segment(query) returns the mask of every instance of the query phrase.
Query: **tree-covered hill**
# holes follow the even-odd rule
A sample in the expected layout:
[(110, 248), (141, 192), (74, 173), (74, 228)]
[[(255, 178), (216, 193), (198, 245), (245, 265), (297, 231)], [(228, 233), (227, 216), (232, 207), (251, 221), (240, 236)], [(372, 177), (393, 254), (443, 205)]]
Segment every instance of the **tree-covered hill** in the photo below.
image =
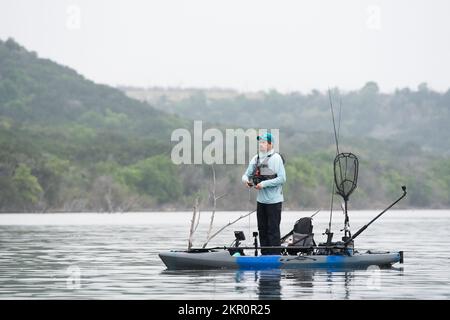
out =
[[(219, 128), (280, 128), (281, 150), (287, 157), (286, 168), (288, 179), (284, 189), (286, 209), (326, 208), (330, 202), (332, 163), (335, 153), (327, 95), (316, 91), (307, 95), (270, 92), (257, 99), (239, 96), (228, 99), (208, 99), (203, 92), (181, 100), (160, 99), (151, 105), (128, 97), (120, 90), (90, 81), (71, 69), (40, 57), (10, 39), (0, 42), (0, 212), (103, 211), (190, 209), (195, 197), (200, 197), (202, 210), (210, 206), (211, 167), (207, 165), (174, 165), (170, 158), (172, 147), (170, 136), (175, 128), (192, 129), (192, 120), (203, 120), (205, 129), (212, 126)], [(355, 152), (361, 160), (359, 185), (352, 198), (351, 208), (380, 208), (396, 197), (402, 183), (409, 187), (409, 196), (401, 205), (405, 207), (450, 208), (450, 180), (448, 94), (435, 93), (423, 86), (417, 91), (402, 90), (391, 95), (379, 93), (375, 84), (369, 83), (363, 89), (341, 95), (343, 101), (341, 129), (341, 150)], [(240, 179), (246, 165), (216, 165), (217, 181), (217, 194), (227, 193), (220, 201), (218, 209), (228, 210), (247, 209), (254, 204), (254, 191), (250, 194), (252, 205)], [(333, 97), (339, 96), (334, 89)]]
[[(368, 82), (362, 89), (342, 93), (337, 87), (331, 90), (332, 101), (338, 126), (342, 145), (341, 150), (355, 152), (361, 161), (359, 186), (353, 197), (353, 204), (360, 208), (380, 208), (392, 198), (402, 183), (409, 187), (409, 197), (400, 204), (409, 207), (450, 207), (450, 90), (443, 93), (435, 92), (422, 83), (416, 90), (406, 88), (390, 93), (381, 93), (376, 83)], [(151, 101), (156, 108), (192, 119), (213, 122), (225, 127), (264, 128), (274, 128), (280, 131), (281, 151), (287, 156), (288, 180), (286, 186), (286, 205), (292, 208), (307, 207), (313, 208), (326, 207), (330, 192), (331, 170), (335, 149), (328, 93), (315, 90), (307, 94), (297, 92), (282, 94), (274, 90), (268, 92), (240, 93), (232, 90), (216, 89), (144, 88), (121, 87), (123, 91), (134, 98)], [(240, 175), (229, 168), (224, 174)]]
[[(119, 90), (87, 80), (75, 71), (46, 59), (38, 58), (36, 54), (28, 51), (13, 40), (0, 41), (0, 211), (46, 210), (50, 209), (73, 210), (114, 210), (127, 204), (122, 202), (136, 192), (132, 187), (114, 182), (107, 171), (101, 172), (98, 167), (103, 163), (113, 163), (124, 169), (141, 161), (147, 163), (160, 161), (161, 154), (170, 154), (170, 134), (174, 128), (186, 126), (185, 121), (155, 109), (148, 104), (128, 98)], [(95, 194), (111, 189), (112, 193), (108, 201), (103, 194), (95, 198)], [(168, 167), (172, 167), (166, 156), (164, 160)]]
[[(154, 106), (159, 109), (193, 119), (202, 119), (206, 121), (245, 127), (278, 128), (289, 134), (319, 132), (330, 132), (331, 128), (330, 105), (328, 93), (315, 90), (309, 93), (294, 92), (285, 94), (280, 93), (275, 90), (250, 94), (236, 92), (231, 90), (203, 89), (184, 89), (141, 88), (123, 87), (122, 90), (131, 96), (144, 100), (151, 99)], [(359, 90), (345, 92), (335, 88), (331, 90), (333, 102), (337, 118), (340, 104), (342, 105), (341, 134), (347, 137), (358, 136), (415, 144), (422, 150), (435, 152), (441, 155), (450, 155), (450, 89), (443, 93), (430, 90), (424, 82), (415, 91), (408, 88), (398, 89), (391, 93), (382, 93), (375, 82), (369, 82)]]

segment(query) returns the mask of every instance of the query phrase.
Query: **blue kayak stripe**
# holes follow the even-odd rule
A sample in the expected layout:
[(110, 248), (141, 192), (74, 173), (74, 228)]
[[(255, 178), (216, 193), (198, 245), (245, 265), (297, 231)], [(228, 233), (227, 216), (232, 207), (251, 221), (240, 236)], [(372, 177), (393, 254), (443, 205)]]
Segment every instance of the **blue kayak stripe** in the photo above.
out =
[(244, 256), (236, 257), (236, 262), (240, 269), (255, 269), (276, 268), (280, 268), (281, 264), (279, 255), (263, 255), (256, 257), (248, 256)]
[[(239, 269), (255, 270), (266, 269), (276, 269), (284, 267), (289, 268), (296, 268), (301, 266), (297, 264), (285, 264), (284, 262), (286, 257), (278, 255), (263, 255), (258, 257), (252, 256), (237, 256), (235, 262)], [(359, 265), (363, 266), (368, 263), (362, 261), (356, 262), (351, 260), (349, 256), (341, 255), (328, 255), (323, 262), (309, 261), (301, 264), (305, 267), (329, 268), (331, 271), (335, 269), (338, 270), (341, 268), (346, 267), (351, 265), (355, 266)], [(400, 258), (400, 254), (397, 254), (396, 258), (393, 262), (398, 262)], [(314, 260), (313, 255), (311, 260)]]
[(330, 265), (331, 266), (339, 266), (343, 264), (344, 264), (345, 260), (345, 256), (337, 255), (329, 255), (331, 256), (327, 256), (326, 260), (326, 264)]

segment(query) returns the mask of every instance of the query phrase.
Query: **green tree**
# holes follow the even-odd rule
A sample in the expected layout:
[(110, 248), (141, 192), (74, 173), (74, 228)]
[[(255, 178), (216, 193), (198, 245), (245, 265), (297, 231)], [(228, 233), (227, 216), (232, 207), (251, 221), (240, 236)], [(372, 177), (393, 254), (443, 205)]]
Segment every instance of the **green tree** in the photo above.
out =
[(37, 203), (39, 198), (43, 191), (39, 183), (37, 178), (31, 174), (31, 169), (27, 165), (23, 164), (19, 164), (15, 171), (13, 178), (14, 187), (16, 191), (16, 196), (18, 201), (20, 201), (23, 207), (28, 207)]
[(122, 172), (122, 181), (127, 185), (131, 186), (140, 193), (148, 195), (155, 198), (158, 202), (163, 203), (171, 201), (173, 202), (178, 200), (182, 193), (182, 186), (181, 182), (178, 178), (178, 169), (170, 160), (167, 156), (162, 155), (159, 155), (143, 160), (129, 167), (126, 167)]

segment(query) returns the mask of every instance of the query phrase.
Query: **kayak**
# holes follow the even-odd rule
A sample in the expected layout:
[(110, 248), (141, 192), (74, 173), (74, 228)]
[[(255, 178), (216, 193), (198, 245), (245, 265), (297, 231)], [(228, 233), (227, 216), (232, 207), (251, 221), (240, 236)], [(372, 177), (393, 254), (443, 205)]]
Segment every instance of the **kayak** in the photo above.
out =
[(182, 269), (186, 270), (209, 269), (239, 269), (250, 270), (271, 269), (338, 268), (366, 268), (370, 266), (389, 267), (396, 263), (403, 263), (403, 252), (380, 252), (368, 251), (364, 253), (357, 252), (345, 254), (317, 255), (270, 255), (250, 256), (242, 255), (238, 253), (231, 254), (229, 250), (218, 250), (212, 249), (205, 252), (169, 251), (160, 253), (159, 256), (169, 270), (178, 270)]
[[(394, 202), (352, 235), (350, 231), (347, 202), (349, 196), (356, 187), (356, 183), (358, 171), (358, 161), (355, 155), (348, 153), (341, 153), (336, 156), (334, 169), (335, 173), (335, 182), (338, 193), (345, 200), (343, 209), (345, 217), (344, 228), (345, 232), (342, 241), (333, 242), (331, 228), (331, 214), (329, 226), (325, 232), (327, 236), (326, 242), (316, 245), (314, 238), (312, 219), (319, 211), (308, 217), (304, 217), (296, 221), (292, 230), (279, 240), (281, 245), (258, 247), (258, 232), (253, 232), (254, 242), (254, 247), (241, 247), (240, 243), (246, 239), (243, 231), (234, 231), (235, 239), (233, 243), (234, 247), (220, 247), (191, 249), (186, 251), (175, 250), (158, 253), (160, 258), (169, 270), (230, 269), (258, 270), (265, 269), (313, 269), (317, 268), (336, 269), (360, 269), (372, 266), (385, 267), (390, 267), (396, 263), (403, 263), (403, 251), (387, 252), (369, 250), (365, 252), (360, 252), (354, 249), (354, 240), (382, 215), (407, 195), (406, 186), (402, 186), (403, 194)], [(282, 254), (266, 255), (258, 255), (258, 249), (269, 250), (264, 252), (276, 252)], [(246, 255), (244, 249), (253, 251), (256, 255)], [(195, 218), (195, 213), (191, 225), (192, 229)]]

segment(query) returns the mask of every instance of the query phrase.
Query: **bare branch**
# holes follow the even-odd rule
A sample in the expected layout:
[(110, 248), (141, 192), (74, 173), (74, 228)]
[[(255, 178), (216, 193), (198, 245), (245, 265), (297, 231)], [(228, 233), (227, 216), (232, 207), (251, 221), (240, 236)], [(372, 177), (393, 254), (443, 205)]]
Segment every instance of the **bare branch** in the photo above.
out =
[(208, 243), (208, 242), (225, 229), (231, 225), (244, 218), (257, 211), (255, 210), (252, 211), (244, 215), (242, 215), (236, 219), (234, 221), (230, 222), (226, 225), (221, 228), (216, 232), (209, 237), (208, 237), (206, 242), (203, 244), (202, 248), (205, 248)]
[(212, 230), (214, 219), (216, 208), (217, 201), (216, 192), (216, 176), (215, 169), (213, 164), (211, 164), (213, 179), (212, 192), (213, 206), (213, 210), (212, 210), (210, 222), (206, 238), (208, 242), (208, 240), (210, 236), (210, 234)]
[(195, 231), (196, 231), (199, 224), (201, 213), (199, 206), (198, 208), (198, 216), (196, 224), (193, 232), (195, 233)]
[(188, 242), (188, 250), (190, 250), (192, 246), (192, 243), (193, 235), (195, 231), (194, 227), (196, 219), (197, 210), (198, 204), (198, 198), (195, 198), (195, 201), (193, 209), (193, 214), (191, 222), (190, 232)]
[(226, 196), (228, 194), (226, 193), (221, 195), (217, 197), (216, 196), (216, 200), (218, 200)]

